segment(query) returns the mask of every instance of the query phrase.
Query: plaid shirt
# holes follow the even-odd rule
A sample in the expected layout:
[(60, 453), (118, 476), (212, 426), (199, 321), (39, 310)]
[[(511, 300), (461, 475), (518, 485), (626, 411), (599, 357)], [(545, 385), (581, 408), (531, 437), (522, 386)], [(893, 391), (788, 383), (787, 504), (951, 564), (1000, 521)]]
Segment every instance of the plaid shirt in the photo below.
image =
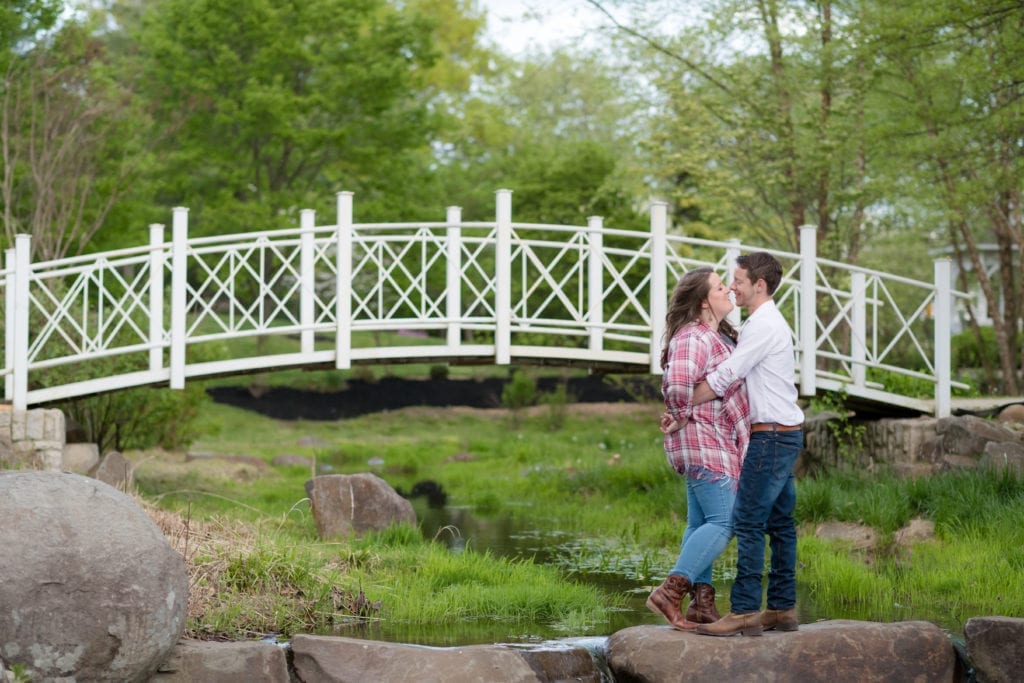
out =
[(691, 402), (694, 388), (714, 369), (731, 355), (732, 348), (722, 335), (701, 321), (682, 326), (669, 342), (668, 364), (663, 373), (662, 391), (667, 409), (676, 420), (686, 416), (689, 420), (684, 428), (664, 437), (664, 445), (668, 461), (678, 473), (695, 478), (707, 475), (707, 471), (727, 476), (738, 482), (745, 450), (750, 438), (750, 410), (745, 383), (737, 382), (730, 386), (721, 398), (694, 407)]

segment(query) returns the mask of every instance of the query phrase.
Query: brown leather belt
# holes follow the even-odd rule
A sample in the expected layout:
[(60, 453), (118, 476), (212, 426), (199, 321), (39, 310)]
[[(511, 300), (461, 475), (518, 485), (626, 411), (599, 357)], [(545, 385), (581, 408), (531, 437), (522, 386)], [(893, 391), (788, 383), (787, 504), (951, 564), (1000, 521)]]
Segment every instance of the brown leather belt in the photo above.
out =
[(767, 431), (774, 432), (783, 432), (798, 431), (802, 430), (802, 424), (789, 426), (776, 423), (755, 423), (751, 425), (751, 432), (763, 432)]

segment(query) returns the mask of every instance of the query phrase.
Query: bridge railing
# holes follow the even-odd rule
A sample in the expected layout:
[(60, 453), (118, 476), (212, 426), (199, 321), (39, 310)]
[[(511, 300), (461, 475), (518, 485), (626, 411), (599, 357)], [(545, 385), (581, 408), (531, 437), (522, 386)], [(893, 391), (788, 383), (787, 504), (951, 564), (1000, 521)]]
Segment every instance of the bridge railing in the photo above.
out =
[[(465, 362), (561, 362), (658, 372), (667, 294), (678, 277), (694, 267), (710, 265), (731, 279), (736, 257), (755, 248), (735, 241), (701, 240), (667, 233), (666, 204), (652, 205), (650, 232), (616, 230), (595, 216), (584, 226), (513, 223), (510, 191), (499, 190), (494, 221), (463, 223), (460, 210), (452, 206), (440, 222), (354, 224), (351, 193), (338, 193), (335, 222), (318, 226), (314, 211), (302, 210), (299, 226), (280, 230), (188, 238), (188, 209), (174, 209), (170, 241), (163, 226), (152, 226), (147, 246), (32, 264), (29, 237), (19, 235), (0, 275), (5, 305), (4, 370), (6, 398), (19, 407), (134, 386), (163, 383), (180, 389), (189, 378), (293, 366), (350, 367), (353, 362), (452, 358)], [(817, 259), (814, 228), (802, 230), (801, 254), (771, 251), (783, 263), (784, 278), (775, 300), (792, 325), (803, 394), (812, 395), (819, 386), (906, 404), (900, 389), (885, 385), (885, 377), (908, 377), (935, 384), (935, 412), (948, 412), (951, 296), (947, 261), (937, 261), (933, 284)], [(377, 335), (398, 330), (419, 336), (415, 344), (382, 344)], [(285, 340), (269, 352), (265, 339)]]

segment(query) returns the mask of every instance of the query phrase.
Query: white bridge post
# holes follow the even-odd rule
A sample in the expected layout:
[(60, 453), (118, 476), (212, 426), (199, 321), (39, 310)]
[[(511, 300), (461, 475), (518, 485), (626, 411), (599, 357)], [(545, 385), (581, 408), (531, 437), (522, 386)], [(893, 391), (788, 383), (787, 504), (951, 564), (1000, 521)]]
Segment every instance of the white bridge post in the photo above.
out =
[(340, 370), (351, 368), (352, 292), (353, 206), (353, 192), (343, 191), (336, 194), (337, 215), (336, 250), (336, 292), (335, 315), (336, 324), (335, 367)]
[(173, 210), (172, 243), (171, 322), (170, 345), (170, 389), (183, 389), (185, 384), (186, 347), (187, 275), (188, 208), (176, 207)]
[(13, 318), (14, 328), (13, 343), (14, 349), (11, 367), (13, 371), (12, 390), (12, 409), (17, 410), (27, 410), (30, 294), (31, 264), (31, 236), (27, 234), (18, 234), (15, 239), (14, 302), (14, 314)]
[[(726, 241), (729, 245), (727, 248), (725, 257), (726, 261), (726, 269), (725, 282), (730, 288), (734, 281), (737, 261), (740, 255), (740, 240), (736, 238), (732, 238)], [(741, 322), (741, 312), (740, 307), (735, 305), (726, 317), (727, 321), (735, 328), (738, 329)], [(735, 303), (734, 299), (731, 295), (730, 299)]]
[(150, 224), (149, 287), (149, 369), (154, 372), (162, 369), (163, 365), (164, 305), (164, 268), (165, 262), (163, 245), (165, 228), (163, 224)]
[(5, 251), (5, 269), (7, 274), (5, 278), (5, 324), (4, 328), (5, 344), (5, 357), (4, 366), (7, 371), (5, 378), (5, 400), (10, 401), (13, 397), (13, 376), (14, 342), (15, 282), (16, 250), (11, 248)]
[(590, 216), (588, 220), (588, 240), (589, 244), (588, 259), (588, 275), (587, 279), (588, 293), (589, 349), (596, 352), (603, 350), (603, 294), (603, 218), (599, 216)]
[(301, 353), (305, 355), (312, 354), (315, 349), (315, 339), (314, 330), (315, 312), (314, 308), (315, 300), (315, 211), (310, 209), (301, 209), (300, 214), (300, 304), (300, 345)]
[(461, 256), (462, 252), (461, 237), (461, 208), (457, 206), (449, 206), (446, 210), (446, 291), (447, 345), (450, 353), (454, 356), (461, 342)]
[(511, 318), (512, 308), (511, 301), (512, 279), (511, 246), (511, 206), (512, 190), (500, 189), (496, 191), (496, 255), (495, 312), (495, 363), (499, 365), (508, 365), (511, 361)]
[(800, 227), (800, 253), (801, 257), (800, 276), (800, 332), (799, 336), (800, 348), (800, 395), (813, 397), (816, 393), (816, 269), (816, 226), (806, 225)]
[(936, 378), (935, 391), (935, 414), (937, 418), (948, 417), (951, 413), (951, 342), (952, 318), (951, 263), (949, 259), (935, 259), (934, 264), (935, 292), (934, 313), (934, 345), (935, 349), (934, 368)]
[(862, 388), (866, 387), (867, 329), (866, 278), (864, 272), (852, 272), (851, 277), (851, 293), (852, 299), (851, 322), (851, 376), (855, 387)]
[(667, 238), (667, 202), (656, 201), (651, 203), (650, 304), (650, 323), (651, 327), (649, 367), (651, 374), (663, 374), (660, 362), (667, 309)]

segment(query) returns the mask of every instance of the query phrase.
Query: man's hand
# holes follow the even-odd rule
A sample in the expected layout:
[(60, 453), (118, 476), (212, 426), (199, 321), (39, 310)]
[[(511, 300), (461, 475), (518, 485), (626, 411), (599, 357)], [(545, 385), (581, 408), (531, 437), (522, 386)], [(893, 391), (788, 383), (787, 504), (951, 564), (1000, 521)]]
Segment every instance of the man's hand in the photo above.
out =
[(675, 432), (683, 428), (687, 424), (687, 419), (677, 420), (668, 412), (664, 412), (660, 417), (660, 422), (659, 427), (661, 432), (667, 435)]

